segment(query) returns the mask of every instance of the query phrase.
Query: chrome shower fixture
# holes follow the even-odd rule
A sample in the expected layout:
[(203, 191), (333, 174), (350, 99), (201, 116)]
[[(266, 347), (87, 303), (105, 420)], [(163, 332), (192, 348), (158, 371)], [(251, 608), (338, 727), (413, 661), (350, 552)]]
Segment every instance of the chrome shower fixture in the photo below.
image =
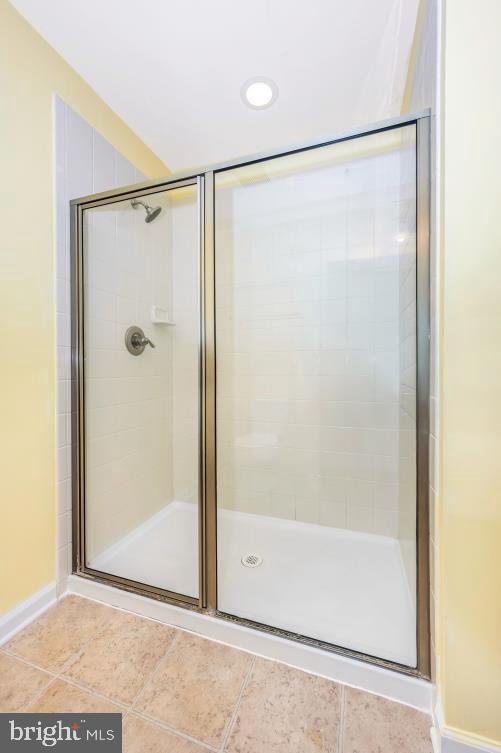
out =
[(135, 209), (137, 209), (139, 205), (143, 206), (146, 212), (145, 222), (150, 223), (161, 213), (162, 209), (160, 206), (152, 207), (147, 204), (143, 201), (139, 199), (131, 199), (131, 206)]

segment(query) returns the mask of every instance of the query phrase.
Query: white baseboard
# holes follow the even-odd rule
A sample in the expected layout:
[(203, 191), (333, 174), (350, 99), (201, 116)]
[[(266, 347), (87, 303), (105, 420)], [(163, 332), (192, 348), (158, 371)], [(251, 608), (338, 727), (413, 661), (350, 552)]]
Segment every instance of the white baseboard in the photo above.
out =
[(444, 723), (442, 708), (440, 701), (438, 699), (432, 711), (433, 721), (433, 726), (431, 732), (434, 753), (501, 753), (501, 746), (488, 744), (481, 740), (460, 735), (447, 727)]
[(6, 642), (16, 633), (36, 618), (47, 609), (56, 603), (56, 583), (51, 583), (38, 591), (34, 594), (0, 617), (0, 646)]
[(501, 753), (501, 746), (486, 745), (483, 741), (468, 739), (468, 740), (461, 738), (448, 729), (442, 730), (439, 753)]
[(277, 660), (321, 676), (380, 695), (430, 713), (431, 709), (432, 685), (426, 681), (296, 642), (275, 636), (215, 617), (172, 605), (71, 574), (68, 581), (68, 591), (89, 598), (162, 622), (197, 633), (211, 639), (272, 659)]

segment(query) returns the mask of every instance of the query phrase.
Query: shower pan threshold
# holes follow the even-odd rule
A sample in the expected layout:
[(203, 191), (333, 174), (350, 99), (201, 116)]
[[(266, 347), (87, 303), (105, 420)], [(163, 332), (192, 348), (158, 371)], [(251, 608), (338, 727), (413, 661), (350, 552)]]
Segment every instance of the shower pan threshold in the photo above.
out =
[[(218, 609), (222, 612), (324, 641), (409, 666), (415, 665), (415, 613), (401, 556), (398, 540), (388, 537), (223, 509), (219, 511)], [(196, 566), (198, 507), (191, 503), (174, 501), (88, 563), (91, 568), (188, 595), (196, 595), (198, 591), (198, 573)], [(261, 561), (257, 567), (248, 567), (241, 561), (254, 554)]]

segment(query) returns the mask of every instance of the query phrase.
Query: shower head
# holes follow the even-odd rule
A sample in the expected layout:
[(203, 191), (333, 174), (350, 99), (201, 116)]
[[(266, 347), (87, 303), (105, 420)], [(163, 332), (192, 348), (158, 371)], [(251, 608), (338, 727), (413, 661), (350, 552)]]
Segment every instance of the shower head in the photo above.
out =
[(135, 210), (140, 204), (145, 209), (146, 213), (145, 222), (150, 223), (161, 213), (162, 209), (160, 206), (152, 207), (147, 204), (143, 201), (139, 199), (131, 199), (131, 205)]

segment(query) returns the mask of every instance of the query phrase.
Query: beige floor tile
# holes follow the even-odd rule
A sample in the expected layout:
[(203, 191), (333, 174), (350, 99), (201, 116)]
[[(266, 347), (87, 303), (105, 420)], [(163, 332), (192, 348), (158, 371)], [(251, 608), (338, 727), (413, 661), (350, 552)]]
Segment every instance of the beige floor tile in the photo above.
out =
[(131, 714), (124, 722), (123, 739), (123, 753), (207, 753), (207, 748), (198, 745)]
[(158, 670), (139, 698), (137, 708), (150, 716), (165, 722), (170, 726), (210, 745), (219, 745), (238, 698), (241, 687), (252, 658), (243, 652), (184, 632), (159, 666)]
[(337, 753), (340, 715), (341, 688), (338, 684), (284, 665), (258, 658), (242, 698), (236, 721), (225, 750), (235, 753), (310, 753)]
[(51, 676), (40, 670), (31, 667), (18, 660), (0, 652), (0, 712), (12, 712), (21, 710), (40, 690), (52, 680)]
[(125, 704), (131, 704), (148, 677), (164, 655), (176, 634), (176, 629), (130, 614), (117, 612), (112, 626), (105, 630), (85, 647), (82, 653), (65, 671), (65, 675), (97, 692)]
[(431, 719), (428, 715), (409, 707), (357, 689), (346, 688), (343, 753), (415, 753), (432, 753), (430, 734)]
[(74, 596), (68, 596), (46, 612), (7, 643), (5, 648), (14, 653), (43, 668), (56, 672), (71, 658), (92, 635), (106, 627), (118, 612), (111, 608), (92, 601)]
[(32, 712), (47, 713), (56, 712), (77, 713), (122, 713), (122, 709), (115, 705), (65, 682), (62, 680), (57, 680), (38, 697), (36, 701), (28, 706), (26, 710)]

